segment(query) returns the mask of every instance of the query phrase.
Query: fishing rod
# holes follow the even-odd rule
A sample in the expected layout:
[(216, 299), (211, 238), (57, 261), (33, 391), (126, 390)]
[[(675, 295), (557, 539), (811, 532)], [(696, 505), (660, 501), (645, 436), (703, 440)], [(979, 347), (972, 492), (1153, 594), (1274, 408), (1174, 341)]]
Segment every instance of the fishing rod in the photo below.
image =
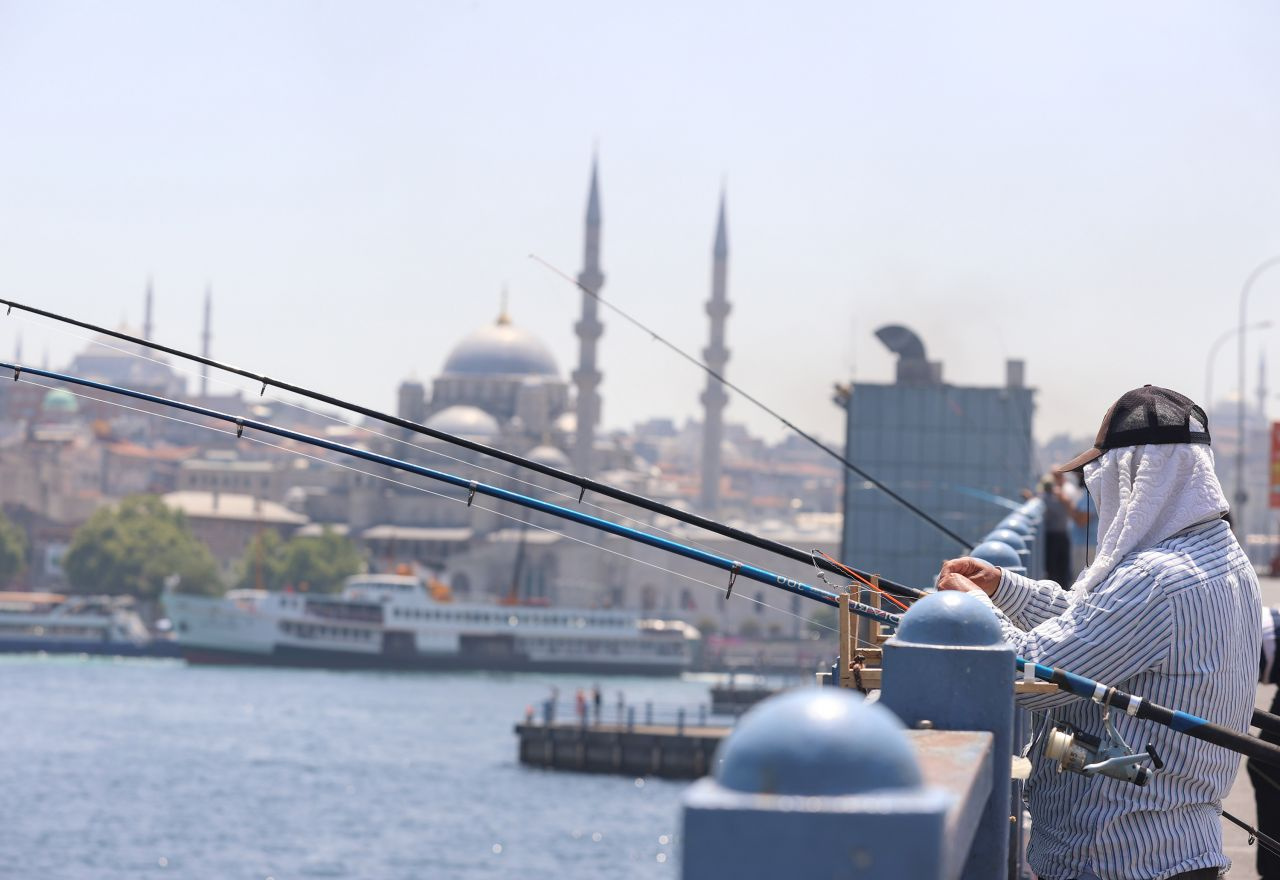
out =
[[(844, 574), (840, 567), (825, 559), (815, 560), (814, 554), (654, 500), (642, 495), (553, 467), (513, 453), (312, 390), (195, 354), (40, 308), (0, 298), (0, 304), (7, 308), (6, 314), (16, 309), (240, 376), (261, 384), (261, 394), (271, 387), (355, 413), (564, 481), (578, 487), (580, 502), (588, 491), (650, 511), (748, 545), (806, 564), (815, 564), (831, 573)], [(921, 590), (881, 578), (879, 583), (884, 590), (900, 597), (917, 599), (927, 593)], [(858, 571), (863, 577), (871, 577), (871, 573)]]
[(530, 258), (578, 288), (584, 293), (687, 361), (700, 368), (710, 376), (754, 405), (811, 444), (839, 462), (848, 470), (864, 479), (893, 500), (942, 533), (967, 549), (975, 545), (875, 478), (846, 458), (729, 380), (704, 362), (689, 354), (664, 337), (555, 266), (535, 254), (529, 254)]
[[(468, 507), (478, 494), (508, 502), (650, 546), (724, 570), (730, 575), (726, 596), (730, 594), (737, 578), (741, 577), (776, 587), (834, 607), (840, 604), (837, 595), (774, 572), (576, 510), (481, 482), (408, 462), (389, 456), (201, 406), (107, 383), (47, 370), (0, 362), (0, 367), (13, 371), (15, 381), (25, 375), (37, 376), (154, 404), (234, 425), (238, 438), (247, 429), (308, 445), (445, 483), (466, 491)], [(871, 606), (860, 606), (860, 614), (887, 624), (897, 625), (899, 617)], [(814, 561), (806, 554), (806, 562)]]
[[(736, 578), (743, 577), (837, 608), (841, 605), (839, 596), (769, 570), (741, 562), (572, 509), (504, 489), (354, 447), (253, 420), (127, 388), (47, 370), (0, 362), (0, 367), (12, 370), (14, 382), (24, 373), (175, 409), (236, 426), (237, 438), (249, 429), (418, 475), (466, 490), (468, 506), (478, 494), (536, 510), (727, 571), (730, 575), (725, 597), (730, 597)], [(1280, 747), (1213, 723), (1192, 714), (1170, 709), (1085, 677), (1016, 657), (1015, 667), (1024, 674), (1051, 683), (1071, 695), (1121, 709), (1131, 715), (1276, 766), (1280, 766)], [(897, 627), (903, 616), (849, 600), (849, 613)]]

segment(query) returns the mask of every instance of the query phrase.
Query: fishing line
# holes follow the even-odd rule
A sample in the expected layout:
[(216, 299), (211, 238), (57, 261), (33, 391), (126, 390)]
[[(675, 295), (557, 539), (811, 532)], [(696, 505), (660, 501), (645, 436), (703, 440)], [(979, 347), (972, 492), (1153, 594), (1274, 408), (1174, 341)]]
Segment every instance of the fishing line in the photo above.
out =
[[(277, 380), (201, 356), (49, 311), (0, 298), (0, 306), (7, 306), (7, 313), (17, 309), (138, 345), (248, 378), (261, 385), (259, 396), (269, 386), (356, 413), (492, 457), (579, 486), (582, 498), (590, 491), (664, 515), (676, 520), (791, 559), (806, 565), (810, 562), (809, 556), (797, 548), (765, 538), (688, 511), (684, 511), (631, 492), (524, 458), (509, 452), (298, 386)], [(915, 598), (923, 595), (923, 591), (880, 578), (881, 587), (897, 594)]]
[[(344, 419), (338, 414), (310, 408), (295, 400), (277, 397), (273, 401), (304, 413), (317, 416), (385, 440), (440, 457), (466, 468), (470, 468), (504, 480), (510, 480), (528, 488), (567, 501), (578, 501), (576, 497), (553, 487), (543, 486), (529, 480), (453, 456), (446, 452), (376, 430), (366, 425)], [(111, 344), (108, 340), (96, 339), (54, 325), (53, 329), (60, 333), (140, 360), (158, 365), (188, 378), (200, 379), (203, 374), (148, 355), (141, 350), (131, 350)], [(714, 549), (690, 536), (680, 534), (655, 522), (643, 520), (626, 512), (606, 507), (583, 498), (579, 503), (583, 506), (682, 541), (713, 554)], [(220, 374), (213, 377), (218, 384), (252, 396), (253, 389)], [(47, 327), (19, 315), (18, 319), (34, 327)], [(107, 403), (98, 398), (88, 398)]]
[[(718, 595), (722, 594), (722, 586), (687, 573), (665, 567), (657, 563), (542, 525), (473, 501), (470, 506), (530, 528), (561, 536), (569, 540), (710, 588)], [(466, 504), (466, 500), (439, 491), (373, 472), (339, 460), (333, 460), (254, 436), (240, 436), (239, 440), (247, 440), (288, 454), (350, 471), (455, 503)], [(236, 435), (234, 431), (164, 413), (154, 413), (122, 402), (100, 398), (81, 391), (62, 389), (79, 398), (93, 401), (143, 415), (154, 416), (184, 425), (208, 430), (228, 436)], [(812, 627), (838, 634), (838, 629), (754, 597), (743, 595), (744, 602), (766, 608), (778, 614), (798, 620)], [(57, 387), (20, 376), (18, 382), (52, 390)], [(521, 509), (526, 514), (531, 511)]]
[(923, 520), (958, 543), (966, 550), (973, 547), (974, 543), (962, 537), (844, 457), (778, 413), (700, 360), (687, 353), (673, 343), (536, 254), (528, 256), (582, 291), (649, 336), (652, 340), (660, 343), (685, 360), (701, 369), (726, 387), (734, 391), (810, 443), (841, 463), (849, 470), (858, 475)]

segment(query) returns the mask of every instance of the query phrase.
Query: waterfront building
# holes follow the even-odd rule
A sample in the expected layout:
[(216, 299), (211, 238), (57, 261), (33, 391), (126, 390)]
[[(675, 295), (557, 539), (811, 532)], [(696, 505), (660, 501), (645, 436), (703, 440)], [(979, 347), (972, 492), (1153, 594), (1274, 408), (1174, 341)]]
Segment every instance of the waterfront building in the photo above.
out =
[(1021, 500), (1022, 490), (1034, 487), (1032, 426), (1035, 391), (1024, 386), (1022, 361), (1009, 361), (1004, 385), (989, 387), (966, 387), (944, 383), (941, 364), (927, 361), (922, 341), (909, 329), (896, 325), (879, 329), (876, 336), (898, 356), (894, 383), (854, 383), (839, 390), (835, 400), (846, 412), (846, 458), (968, 542), (963, 546), (855, 474), (845, 474), (842, 558), (848, 563), (912, 586), (930, 587), (942, 560), (965, 554), (1004, 514), (991, 497)]
[(263, 531), (272, 530), (282, 539), (287, 539), (307, 521), (306, 517), (289, 510), (282, 505), (248, 494), (213, 491), (188, 491), (169, 492), (161, 497), (165, 505), (182, 513), (185, 517), (193, 535), (209, 547), (224, 577), (229, 579), (237, 561), (243, 557), (251, 542)]

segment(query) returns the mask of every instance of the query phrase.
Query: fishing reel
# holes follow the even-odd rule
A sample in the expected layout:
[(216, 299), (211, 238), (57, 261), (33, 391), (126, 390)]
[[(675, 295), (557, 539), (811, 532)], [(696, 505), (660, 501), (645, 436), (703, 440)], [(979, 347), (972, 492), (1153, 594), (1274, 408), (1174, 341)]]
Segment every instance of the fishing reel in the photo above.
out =
[(1104, 737), (1096, 737), (1065, 724), (1055, 726), (1048, 734), (1044, 749), (1045, 757), (1058, 763), (1058, 772), (1067, 771), (1080, 773), (1087, 776), (1104, 775), (1144, 787), (1150, 780), (1153, 770), (1163, 769), (1164, 764), (1153, 744), (1148, 743), (1145, 752), (1135, 753), (1111, 723), (1109, 706), (1103, 704)]

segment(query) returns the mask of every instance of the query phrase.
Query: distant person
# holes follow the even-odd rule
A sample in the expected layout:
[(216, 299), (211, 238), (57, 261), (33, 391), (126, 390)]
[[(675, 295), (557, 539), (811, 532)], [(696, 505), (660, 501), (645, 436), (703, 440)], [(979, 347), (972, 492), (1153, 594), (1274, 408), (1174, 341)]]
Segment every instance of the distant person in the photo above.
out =
[[(1256, 806), (1257, 830), (1274, 839), (1280, 839), (1280, 773), (1276, 768), (1250, 758), (1246, 764), (1248, 775), (1253, 786)], [(1280, 665), (1277, 661), (1277, 632), (1280, 628), (1280, 607), (1262, 608), (1261, 624), (1262, 642), (1259, 669), (1259, 683), (1269, 685), (1280, 685)], [(1256, 867), (1261, 880), (1280, 880), (1280, 857), (1264, 846), (1258, 845), (1256, 857)], [(1280, 745), (1280, 734), (1264, 730), (1259, 737), (1265, 741)], [(1280, 714), (1280, 689), (1276, 690), (1269, 711), (1273, 714)]]
[(1068, 589), (1075, 579), (1072, 571), (1071, 548), (1067, 502), (1062, 500), (1065, 478), (1062, 473), (1056, 473), (1042, 481), (1040, 495), (1044, 506), (1043, 519), (1045, 547), (1045, 577)]
[(578, 718), (581, 723), (585, 721), (587, 701), (583, 688), (577, 688), (575, 696), (575, 706)]
[(1084, 484), (1083, 472), (1075, 472), (1073, 475), (1077, 482), (1077, 490), (1073, 499), (1065, 492), (1059, 492), (1060, 501), (1066, 506), (1069, 523), (1069, 533), (1072, 579), (1076, 578), (1092, 561), (1096, 555), (1098, 518), (1096, 505)]
[(593, 685), (592, 690), (592, 700), (594, 708), (595, 718), (596, 723), (599, 723), (601, 719), (602, 703), (602, 693), (598, 683)]

